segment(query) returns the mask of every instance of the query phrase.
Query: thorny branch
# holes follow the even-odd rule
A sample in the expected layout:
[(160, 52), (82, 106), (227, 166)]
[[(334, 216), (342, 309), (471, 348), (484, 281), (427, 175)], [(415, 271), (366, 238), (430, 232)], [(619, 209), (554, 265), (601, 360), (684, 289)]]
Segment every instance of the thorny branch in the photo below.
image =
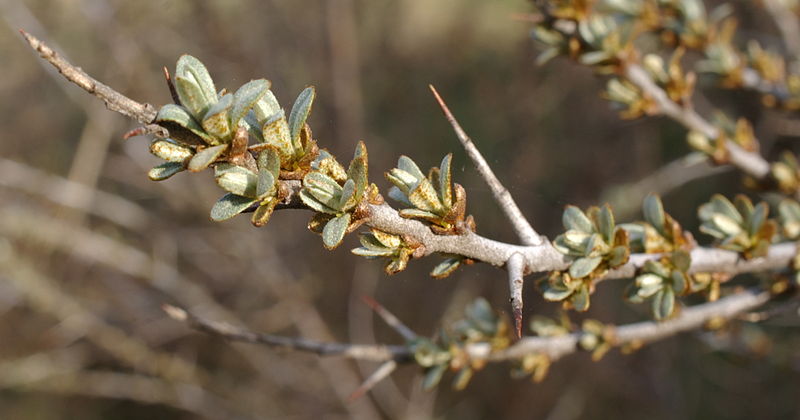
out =
[[(459, 255), (508, 269), (515, 315), (522, 310), (521, 285), (522, 276), (532, 273), (566, 269), (571, 262), (530, 227), (500, 183), (488, 182), (499, 199), (527, 246), (521, 246), (495, 241), (468, 231), (461, 235), (436, 235), (422, 222), (401, 217), (396, 210), (386, 204), (368, 204), (366, 210), (366, 225), (391, 233), (411, 237), (423, 247), (422, 255), (441, 253)], [(344, 343), (327, 343), (304, 339), (261, 334), (220, 322), (206, 320), (177, 307), (165, 305), (164, 309), (171, 317), (187, 323), (190, 327), (232, 340), (263, 344), (273, 347), (373, 361), (410, 361), (411, 350), (406, 346), (364, 345)], [(616, 343), (651, 342), (701, 326), (713, 317), (731, 318), (764, 304), (771, 298), (768, 292), (745, 291), (711, 302), (685, 309), (675, 317), (665, 322), (644, 322), (614, 327)], [(47, 61), (54, 65), (66, 78), (105, 102), (109, 109), (130, 117), (148, 125), (154, 119), (155, 109), (150, 105), (136, 102), (94, 79), (56, 54), (53, 50), (31, 35), (21, 31), (26, 40)], [(691, 251), (692, 265), (688, 273), (717, 272), (732, 274), (782, 268), (787, 266), (798, 250), (793, 242), (771, 245), (766, 257), (744, 260), (736, 252), (698, 247)], [(488, 343), (468, 344), (467, 351), (470, 357), (492, 361), (517, 359), (533, 352), (544, 353), (554, 360), (577, 350), (581, 332), (557, 337), (528, 337), (501, 351), (492, 352)], [(627, 66), (627, 76), (659, 102), (665, 114), (706, 134), (716, 133), (716, 129), (691, 110), (681, 107), (669, 100), (639, 66)], [(762, 178), (768, 171), (768, 164), (759, 156), (730, 144), (731, 162), (751, 174)], [(632, 277), (646, 261), (659, 258), (660, 254), (632, 254), (628, 263), (609, 272), (598, 280)], [(477, 150), (441, 101), (439, 101), (459, 137), (486, 180), (495, 179)], [(282, 181), (290, 194), (283, 207), (297, 207), (296, 192), (301, 188), (298, 181)], [(379, 370), (380, 376), (395, 368), (389, 363)], [(527, 228), (516, 226), (523, 221)], [(507, 205), (510, 201), (515, 212)]]
[[(227, 324), (204, 319), (185, 310), (165, 304), (164, 309), (172, 318), (184, 322), (191, 328), (222, 337), (228, 340), (245, 342), (314, 353), (323, 356), (338, 356), (355, 359), (385, 362), (389, 361), (411, 362), (413, 354), (407, 346), (366, 345), (326, 342), (263, 334)], [(769, 292), (757, 290), (747, 290), (722, 298), (717, 301), (686, 308), (674, 318), (663, 322), (647, 321), (612, 327), (615, 344), (645, 344), (661, 340), (683, 332), (699, 328), (713, 318), (732, 319), (769, 301), (771, 296)], [(465, 350), (472, 359), (495, 362), (521, 359), (527, 355), (535, 353), (545, 354), (553, 361), (579, 350), (579, 341), (583, 332), (576, 332), (562, 336), (544, 337), (525, 337), (506, 349), (493, 352), (489, 343), (468, 344)]]

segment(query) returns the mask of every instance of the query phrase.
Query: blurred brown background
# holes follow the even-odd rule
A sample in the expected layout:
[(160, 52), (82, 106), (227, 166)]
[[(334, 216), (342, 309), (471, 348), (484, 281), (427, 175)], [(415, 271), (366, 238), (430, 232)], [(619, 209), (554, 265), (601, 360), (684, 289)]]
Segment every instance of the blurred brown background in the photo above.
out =
[[(359, 138), (367, 141), (373, 180), (383, 189), (389, 184), (380, 175), (405, 153), (427, 168), (454, 151), (457, 181), (464, 185), (481, 234), (507, 241), (516, 239), (462, 151), (426, 87), (434, 83), (539, 231), (551, 237), (559, 233), (561, 208), (569, 202), (585, 206), (616, 196), (618, 206), (633, 210), (617, 218), (633, 221), (640, 197), (623, 192), (611, 197), (609, 188), (633, 182), (687, 152), (682, 128), (663, 120), (621, 121), (598, 94), (605, 81), (564, 59), (535, 67), (536, 48), (528, 38), (529, 24), (514, 16), (531, 12), (527, 1), (435, 0), (222, 1), (0, 0), (0, 126), (2, 130), (0, 181), (0, 419), (279, 418), (627, 418), (799, 418), (800, 342), (790, 334), (797, 331), (797, 317), (777, 320), (758, 328), (745, 325), (722, 337), (700, 332), (674, 338), (626, 356), (613, 352), (597, 364), (581, 353), (556, 363), (544, 383), (509, 378), (510, 365), (492, 365), (477, 374), (465, 392), (451, 392), (446, 379), (436, 391), (422, 392), (418, 367), (405, 366), (365, 397), (350, 404), (344, 400), (376, 366), (222, 341), (193, 331), (163, 315), (161, 303), (178, 303), (212, 319), (226, 320), (264, 332), (336, 341), (400, 343), (400, 338), (373, 316), (359, 297), (372, 295), (419, 333), (428, 336), (477, 296), (485, 296), (497, 309), (507, 310), (506, 279), (501, 271), (476, 264), (438, 282), (426, 276), (436, 259), (413, 261), (408, 270), (389, 279), (378, 262), (359, 259), (347, 251), (357, 243), (354, 234), (335, 252), (324, 251), (320, 238), (305, 230), (308, 212), (282, 211), (258, 231), (244, 218), (216, 225), (207, 219), (211, 205), (221, 193), (208, 174), (180, 175), (161, 183), (149, 182), (145, 171), (158, 160), (147, 153), (147, 139), (120, 139), (134, 125), (60, 77), (28, 48), (16, 30), (22, 28), (45, 41), (93, 76), (137, 100), (160, 105), (170, 101), (160, 67), (173, 68), (178, 55), (188, 52), (206, 62), (218, 86), (234, 89), (252, 78), (267, 77), (286, 108), (305, 85), (315, 84), (318, 96), (310, 121), (320, 145), (347, 159)], [(793, 142), (786, 115), (765, 114), (749, 94), (710, 91), (707, 99), (729, 112), (752, 118), (768, 152)], [(664, 196), (668, 211), (691, 227), (696, 206), (716, 191), (733, 192), (739, 177), (727, 171)], [(608, 322), (631, 322), (648, 318), (648, 308), (621, 303), (622, 282), (600, 286), (588, 316)], [(768, 18), (747, 2), (737, 2), (749, 32), (776, 43)], [(531, 278), (526, 294), (526, 316), (556, 313), (557, 305), (542, 302)]]

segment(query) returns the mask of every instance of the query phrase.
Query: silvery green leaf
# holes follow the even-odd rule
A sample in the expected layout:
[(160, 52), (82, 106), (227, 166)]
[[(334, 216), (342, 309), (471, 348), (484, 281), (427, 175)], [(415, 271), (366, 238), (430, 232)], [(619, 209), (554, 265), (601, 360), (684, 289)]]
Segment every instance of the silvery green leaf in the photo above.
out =
[(148, 172), (148, 176), (151, 180), (155, 181), (159, 181), (167, 179), (175, 174), (184, 170), (184, 166), (180, 163), (174, 162), (167, 162), (154, 167)]
[(238, 126), (240, 122), (245, 116), (254, 106), (269, 90), (270, 82), (264, 79), (257, 79), (249, 82), (240, 87), (233, 95), (233, 106), (230, 112), (230, 122), (233, 127)]
[(348, 177), (347, 173), (340, 163), (336, 159), (336, 158), (325, 149), (321, 149), (318, 156), (312, 163), (311, 168), (329, 176), (339, 182), (344, 182)]
[(727, 216), (721, 213), (715, 213), (711, 219), (712, 224), (721, 232), (728, 236), (733, 236), (737, 235), (742, 232), (742, 228), (739, 223)]
[(266, 120), (271, 119), (274, 115), (279, 114), (283, 118), (284, 113), (272, 91), (268, 90), (262, 98), (255, 103), (253, 110), (257, 120), (263, 124)]
[(340, 212), (336, 209), (334, 209), (321, 202), (314, 196), (305, 189), (302, 189), (299, 194), (300, 197), (304, 204), (308, 206), (312, 209), (322, 213), (329, 214), (337, 214)]
[(229, 112), (233, 105), (233, 94), (226, 94), (220, 98), (220, 100), (210, 107), (207, 112), (202, 121), (202, 126), (206, 132), (220, 139), (226, 139), (232, 135), (232, 129), (229, 118)]
[(154, 155), (169, 162), (173, 162), (180, 163), (192, 156), (194, 152), (193, 149), (187, 146), (181, 145), (169, 139), (155, 139), (150, 146), (150, 152)]
[(405, 193), (395, 186), (392, 186), (388, 191), (388, 196), (394, 200), (399, 202), (404, 205), (409, 207), (413, 207), (412, 203), (408, 199)]
[(174, 84), (182, 106), (186, 107), (196, 120), (202, 120), (207, 111), (216, 101), (216, 94), (211, 98), (207, 98), (200, 87), (190, 78), (176, 76)]
[(602, 237), (600, 233), (596, 233), (591, 235), (586, 243), (584, 250), (583, 256), (588, 257), (600, 257), (606, 254), (609, 250), (609, 246), (605, 242)]
[(573, 290), (567, 287), (562, 284), (545, 284), (543, 296), (546, 300), (551, 301), (563, 301), (573, 294)]
[(658, 320), (663, 320), (671, 316), (674, 310), (675, 296), (674, 292), (669, 286), (661, 289), (658, 293), (656, 293), (653, 299), (653, 311), (654, 317)]
[(356, 190), (355, 183), (352, 179), (348, 179), (342, 188), (342, 190), (337, 207), (339, 209), (343, 211), (349, 210), (356, 204), (358, 199), (355, 195)]
[(473, 369), (467, 366), (459, 370), (453, 380), (452, 387), (455, 390), (459, 391), (465, 389), (472, 377), (474, 372)]
[(590, 234), (594, 232), (594, 228), (588, 217), (576, 206), (568, 205), (565, 209), (562, 218), (562, 222), (565, 229), (570, 230), (576, 230), (585, 233)]
[(273, 146), (269, 146), (261, 151), (258, 156), (257, 163), (257, 167), (261, 170), (265, 170), (271, 173), (276, 180), (279, 178), (280, 168), (280, 156), (278, 150)]
[(333, 249), (339, 245), (343, 239), (349, 225), (351, 217), (349, 213), (345, 213), (332, 219), (325, 225), (322, 235), (324, 246), (328, 249)]
[(670, 285), (672, 289), (676, 294), (680, 294), (684, 292), (688, 283), (686, 277), (682, 272), (676, 270), (673, 271), (670, 279), (671, 283)]
[(394, 250), (385, 248), (381, 249), (372, 249), (364, 247), (360, 247), (351, 250), (351, 254), (352, 253), (359, 256), (370, 258), (383, 257), (388, 257), (392, 256), (395, 252)]
[(598, 230), (605, 242), (612, 243), (614, 234), (615, 224), (613, 214), (609, 205), (605, 204), (598, 210), (596, 217)]
[(432, 213), (439, 214), (443, 213), (443, 207), (433, 186), (428, 179), (422, 179), (413, 190), (409, 192), (408, 197), (409, 201), (417, 208), (421, 210), (428, 211)]
[(558, 237), (563, 237), (564, 245), (573, 251), (577, 252), (581, 255), (583, 255), (585, 251), (589, 246), (589, 240), (592, 238), (593, 234), (583, 232), (575, 230), (569, 230)]
[(425, 178), (424, 174), (412, 159), (402, 154), (398, 160), (397, 168), (410, 174), (417, 181)]
[(658, 195), (652, 194), (648, 194), (643, 203), (643, 210), (645, 221), (653, 226), (659, 233), (663, 234), (665, 231), (665, 215), (662, 203)]
[(263, 125), (259, 123), (255, 114), (251, 109), (250, 111), (245, 114), (244, 118), (240, 120), (239, 124), (244, 126), (247, 128), (248, 132), (254, 139), (255, 144), (259, 144), (264, 143), (263, 134), (261, 128)]
[(735, 197), (734, 201), (734, 205), (738, 212), (744, 220), (750, 219), (754, 211), (755, 210), (751, 200), (745, 196), (740, 194)]
[(717, 194), (712, 197), (710, 202), (705, 204), (700, 207), (700, 218), (704, 220), (711, 218), (711, 214), (716, 213), (720, 213), (732, 219), (738, 224), (743, 223), (743, 220), (739, 212), (731, 202), (722, 195)]
[(433, 366), (426, 370), (422, 385), (423, 390), (429, 390), (435, 388), (441, 380), (443, 375), (447, 368), (447, 364), (442, 364)]
[(278, 202), (277, 200), (270, 200), (266, 202), (259, 205), (253, 213), (251, 220), (252, 224), (257, 227), (261, 227), (267, 224)]
[(215, 172), (215, 180), (220, 187), (231, 193), (241, 196), (252, 198), (256, 197), (257, 184), (259, 183), (258, 175), (248, 169), (228, 163), (221, 163), (214, 168)]
[(657, 261), (653, 260), (649, 260), (644, 263), (643, 267), (643, 271), (655, 274), (663, 278), (667, 278), (670, 274), (670, 270), (663, 264)]
[(227, 150), (228, 146), (226, 143), (221, 145), (211, 146), (198, 151), (189, 162), (188, 167), (189, 171), (196, 172), (202, 171), (214, 162)]
[(664, 279), (654, 274), (647, 273), (641, 275), (636, 278), (636, 283), (638, 287), (636, 294), (642, 298), (649, 298), (661, 290), (664, 286)]
[[(176, 66), (176, 79), (179, 77), (191, 82), (198, 87), (202, 96), (208, 104), (216, 102), (217, 96), (217, 90), (211, 77), (205, 66), (195, 57), (185, 54), (180, 57)], [(181, 100), (183, 104), (182, 96)]]
[(590, 299), (588, 286), (582, 284), (575, 292), (571, 297), (570, 301), (576, 311), (583, 312), (589, 309), (590, 303)]
[(399, 215), (404, 218), (408, 218), (419, 219), (435, 222), (441, 220), (441, 217), (433, 213), (427, 211), (411, 208), (413, 209), (403, 209), (399, 211)]
[(303, 178), (303, 190), (308, 192), (315, 197), (316, 200), (331, 208), (339, 210), (340, 198), (342, 194), (342, 187), (334, 180), (326, 175), (316, 172), (310, 172)]
[(691, 265), (691, 256), (688, 252), (681, 250), (672, 253), (670, 257), (672, 264), (676, 270), (684, 272), (688, 271)]
[(461, 257), (450, 257), (441, 262), (435, 266), (430, 275), (435, 278), (444, 278), (448, 276), (458, 268), (463, 260)]
[(273, 175), (269, 170), (265, 169), (260, 169), (257, 176), (257, 182), (256, 195), (259, 199), (263, 199), (264, 197), (273, 195), (276, 189), (275, 186), (276, 181)]
[(769, 209), (766, 203), (760, 202), (755, 208), (750, 219), (749, 232), (748, 232), (751, 236), (755, 236), (764, 224), (768, 217)]
[(392, 168), (386, 175), (387, 179), (403, 192), (404, 194), (408, 195), (411, 190), (415, 188), (422, 178), (417, 178), (412, 174), (404, 170), (397, 168)]
[(210, 216), (213, 221), (221, 221), (229, 219), (240, 213), (248, 208), (252, 205), (257, 202), (257, 200), (228, 193), (219, 199), (212, 208), (211, 211)]
[(602, 261), (602, 257), (582, 257), (584, 258), (579, 258), (573, 261), (570, 266), (569, 269), (570, 276), (576, 279), (585, 277), (592, 273), (599, 265)]
[(445, 209), (449, 211), (453, 204), (453, 196), (451, 174), (451, 170), (452, 154), (447, 154), (443, 159), (440, 165), (439, 176), (439, 183), (438, 187), (442, 203), (444, 205)]
[(369, 235), (379, 242), (382, 246), (395, 249), (400, 247), (403, 243), (400, 236), (381, 231), (382, 230), (372, 229)]
[(365, 155), (360, 157), (354, 158), (349, 167), (347, 172), (347, 176), (354, 181), (355, 189), (354, 195), (357, 200), (362, 197), (368, 183), (367, 161)]
[(160, 109), (156, 117), (156, 122), (162, 125), (166, 125), (169, 130), (171, 125), (176, 125), (185, 129), (196, 135), (208, 144), (213, 144), (217, 141), (212, 136), (208, 135), (189, 112), (184, 107), (173, 104), (167, 104)]
[(304, 89), (297, 98), (290, 113), (288, 121), (289, 124), (290, 136), (296, 150), (301, 150), (303, 146), (299, 144), (300, 131), (304, 124), (305, 124), (312, 107), (315, 95), (315, 90), (313, 86), (311, 86)]
[(280, 153), (282, 162), (287, 162), (294, 158), (295, 150), (290, 137), (288, 123), (282, 114), (277, 114), (266, 121), (262, 129), (262, 135), (265, 143), (275, 146)]

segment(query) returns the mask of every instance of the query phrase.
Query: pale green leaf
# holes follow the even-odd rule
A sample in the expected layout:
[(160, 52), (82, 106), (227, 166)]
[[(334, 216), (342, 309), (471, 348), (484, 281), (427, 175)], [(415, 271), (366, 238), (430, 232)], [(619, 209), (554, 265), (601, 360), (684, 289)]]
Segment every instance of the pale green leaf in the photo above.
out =
[(229, 193), (218, 200), (212, 208), (211, 211), (210, 216), (213, 221), (221, 221), (229, 219), (247, 209), (257, 201), (253, 199)]
[(325, 226), (322, 233), (323, 243), (327, 249), (333, 249), (339, 245), (344, 237), (350, 222), (351, 217), (349, 213), (345, 213), (330, 220)]

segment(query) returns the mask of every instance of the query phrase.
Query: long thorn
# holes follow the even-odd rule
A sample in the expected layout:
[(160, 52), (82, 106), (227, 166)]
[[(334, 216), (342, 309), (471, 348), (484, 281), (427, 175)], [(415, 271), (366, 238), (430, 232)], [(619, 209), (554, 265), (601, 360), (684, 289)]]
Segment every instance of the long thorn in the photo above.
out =
[(392, 373), (397, 368), (397, 364), (395, 360), (390, 360), (384, 363), (363, 382), (347, 399), (349, 403), (359, 398)]
[(455, 118), (433, 85), (428, 85), (459, 140), (476, 167), (478, 171), (489, 187), (495, 199), (513, 226), (515, 231), (523, 244), (532, 246), (539, 245), (543, 242), (543, 238), (538, 235), (524, 216), (508, 191), (500, 182), (480, 152)]
[(400, 321), (397, 317), (372, 298), (368, 296), (362, 296), (362, 300), (377, 314), (382, 318), (385, 323), (391, 327), (406, 340), (411, 341), (417, 338), (417, 334)]

